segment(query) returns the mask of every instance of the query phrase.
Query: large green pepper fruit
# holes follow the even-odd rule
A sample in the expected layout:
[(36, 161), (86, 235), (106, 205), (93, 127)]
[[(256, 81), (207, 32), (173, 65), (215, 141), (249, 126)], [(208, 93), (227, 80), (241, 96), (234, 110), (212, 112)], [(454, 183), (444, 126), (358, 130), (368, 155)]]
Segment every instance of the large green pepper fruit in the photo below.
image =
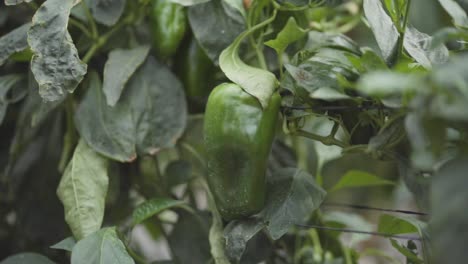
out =
[(152, 8), (150, 16), (151, 22), (151, 27), (153, 39), (153, 45), (158, 56), (164, 59), (174, 55), (185, 34), (187, 21), (186, 14), (183, 6), (169, 1), (170, 0), (154, 0), (152, 3)]
[(262, 109), (258, 100), (241, 89), (237, 84), (225, 83), (216, 87), (209, 96), (205, 114), (204, 127), (204, 136), (208, 173), (207, 178), (209, 186), (220, 214), (226, 220), (236, 219), (254, 214), (260, 211), (264, 205), (266, 186), (266, 181), (265, 177), (268, 157), (275, 134), (281, 99), (279, 95), (275, 93), (266, 109)]

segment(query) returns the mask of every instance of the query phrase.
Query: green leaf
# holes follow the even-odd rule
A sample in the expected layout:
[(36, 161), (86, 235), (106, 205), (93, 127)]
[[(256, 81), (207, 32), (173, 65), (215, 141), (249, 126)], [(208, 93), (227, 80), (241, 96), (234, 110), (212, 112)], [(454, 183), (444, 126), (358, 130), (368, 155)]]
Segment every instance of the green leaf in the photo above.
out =
[(243, 0), (221, 0), (225, 3), (241, 14), (244, 17), (246, 17), (246, 10), (243, 3)]
[(267, 25), (273, 21), (275, 16), (272, 17), (244, 32), (237, 37), (232, 44), (221, 53), (219, 60), (221, 69), (229, 79), (240, 86), (246, 92), (258, 99), (263, 108), (266, 108), (271, 97), (276, 89), (278, 82), (274, 74), (268, 71), (250, 66), (244, 63), (240, 58), (238, 54), (240, 45), (245, 38), (256, 30)]
[(210, 1), (212, 0), (168, 0), (171, 2), (179, 4), (183, 6), (191, 6), (200, 4), (205, 3)]
[(290, 17), (287, 22), (283, 29), (277, 34), (276, 38), (265, 42), (265, 46), (266, 45), (276, 50), (277, 54), (281, 56), (289, 44), (290, 44), (302, 38), (306, 35), (307, 31), (303, 29), (298, 26), (294, 17)]
[(310, 98), (320, 100), (329, 101), (331, 102), (340, 100), (351, 99), (351, 97), (343, 93), (341, 93), (336, 90), (329, 87), (323, 87), (315, 90), (310, 93)]
[(5, 0), (5, 5), (7, 6), (16, 5), (24, 2), (26, 3), (28, 3), (34, 0)]
[(73, 249), (71, 256), (71, 264), (107, 264), (111, 263), (128, 264), (135, 264), (134, 260), (129, 255), (123, 242), (118, 237), (115, 227), (110, 227), (108, 228), (104, 228), (79, 241)]
[(338, 50), (346, 51), (352, 53), (356, 55), (361, 55), (360, 47), (352, 39), (347, 36), (343, 34), (338, 34), (334, 33), (313, 31), (309, 31), (308, 36), (308, 40), (304, 48), (310, 51), (314, 51), (323, 48), (330, 48)]
[(468, 193), (466, 187), (468, 183), (467, 173), (468, 169), (468, 158), (465, 156), (461, 156), (448, 162), (438, 171), (432, 176), (431, 195), (431, 212), (430, 231), (432, 239), (433, 250), (435, 259), (433, 263), (458, 263), (462, 260), (468, 259), (468, 252), (466, 249), (466, 237), (468, 237), (468, 202)]
[[(24, 79), (24, 75), (14, 74), (9, 75), (1, 76), (0, 79), (0, 125), (1, 125), (5, 116), (7, 110), (8, 104), (13, 103), (24, 97), (28, 93), (24, 86), (20, 86), (17, 84), (21, 84)], [(12, 89), (16, 94), (8, 96)], [(20, 89), (19, 92), (13, 90), (17, 90)]]
[(109, 181), (107, 173), (108, 164), (108, 160), (96, 153), (82, 140), (80, 140), (71, 160), (67, 166), (61, 180), (57, 190), (57, 194), (64, 206), (65, 210), (65, 219), (69, 226), (75, 238), (79, 240), (100, 229), (103, 220), (106, 195)]
[(229, 222), (227, 226), (224, 229), (224, 234), (226, 249), (226, 254), (232, 262), (237, 263), (240, 261), (246, 248), (247, 242), (251, 239), (267, 225), (261, 219), (253, 218), (249, 219), (241, 220), (236, 220)]
[(298, 169), (291, 168), (279, 169), (268, 181), (266, 204), (260, 215), (262, 220), (268, 223), (267, 230), (274, 240), (278, 239), (288, 231), (291, 226), (304, 223), (308, 218), (321, 204), (326, 194), (326, 192), (314, 182), (314, 178), (306, 172)]
[(129, 79), (143, 62), (144, 62), (148, 54), (150, 47), (148, 46), (140, 46), (129, 50), (119, 49), (112, 50), (109, 54), (109, 56), (104, 68), (104, 73), (103, 90), (107, 100), (107, 104), (110, 106), (115, 106), (120, 97), (125, 85)]
[[(111, 26), (115, 24), (119, 19), (123, 13), (126, 4), (126, 0), (83, 0), (87, 6), (90, 10), (94, 18), (97, 22), (107, 26)], [(77, 6), (77, 8), (84, 8), (83, 4), (79, 5), (81, 6)]]
[(133, 222), (135, 225), (141, 223), (147, 219), (153, 216), (158, 214), (163, 211), (174, 207), (178, 207), (185, 204), (185, 202), (171, 199), (163, 198), (153, 198), (153, 199), (146, 201), (138, 206), (133, 213)]
[(73, 248), (76, 244), (76, 241), (74, 237), (68, 237), (63, 240), (51, 246), (50, 248), (57, 249), (59, 249), (67, 251), (72, 252)]
[[(352, 229), (366, 231), (370, 232), (373, 231), (373, 225), (365, 219), (359, 215), (348, 212), (330, 211), (332, 212), (325, 212), (323, 215), (323, 219), (327, 224), (338, 223), (342, 225), (347, 228)], [(372, 237), (370, 235), (362, 234), (351, 234), (348, 241), (350, 248)]]
[(456, 26), (464, 28), (468, 28), (468, 18), (467, 14), (463, 9), (456, 1), (452, 0), (439, 0), (439, 2), (445, 10), (452, 18)]
[(398, 141), (405, 132), (404, 129), (404, 118), (398, 118), (400, 119), (394, 120), (390, 123), (385, 124), (378, 133), (378, 134), (372, 137), (369, 141), (367, 149), (367, 152), (374, 153), (385, 149), (386, 146), (391, 145)]
[(2, 36), (0, 39), (0, 66), (4, 64), (7, 59), (13, 54), (17, 52), (21, 52), (29, 47), (27, 40), (27, 33), (32, 23), (27, 23)]
[(401, 245), (394, 239), (390, 239), (392, 246), (396, 249), (407, 258), (407, 261), (412, 261), (406, 263), (419, 264), (424, 264), (424, 261), (419, 258), (416, 254), (406, 247), (405, 247)]
[(168, 189), (169, 188), (171, 188), (181, 184), (186, 183), (190, 179), (192, 175), (193, 165), (192, 163), (186, 160), (175, 160), (168, 164), (165, 170), (165, 171), (164, 175), (167, 180)]
[(226, 5), (220, 0), (213, 0), (211, 1), (191, 6), (188, 9), (188, 17), (191, 28), (194, 35), (201, 47), (212, 61), (216, 64), (218, 64), (218, 58), (222, 51), (231, 44), (234, 40), (245, 28), (245, 21), (236, 19), (229, 15), (231, 7)]
[(336, 191), (340, 189), (346, 188), (361, 187), (377, 186), (388, 185), (394, 185), (395, 183), (391, 181), (379, 178), (373, 174), (367, 172), (355, 170), (350, 170), (332, 187), (330, 191)]
[(438, 47), (449, 41), (468, 42), (468, 32), (464, 30), (450, 27), (446, 28), (443, 28), (437, 31), (433, 34), (432, 39), (430, 44), (430, 48), (433, 49)]
[(426, 226), (425, 223), (413, 218), (404, 217), (384, 214), (379, 217), (378, 232), (379, 232), (391, 235), (402, 234), (413, 233), (417, 233), (422, 234), (423, 230)]
[(387, 62), (387, 63), (392, 61), (397, 49), (397, 43), (399, 38), (399, 34), (397, 29), (393, 23), (391, 18), (387, 14), (384, 9), (380, 0), (364, 0), (363, 6), (365, 15), (368, 21), (373, 32), (375, 38), (384, 58)]
[(448, 49), (444, 45), (440, 45), (437, 47), (431, 48), (432, 38), (428, 35), (419, 31), (413, 27), (408, 26), (406, 30), (404, 42), (404, 47), (409, 54), (419, 63), (426, 69), (431, 69), (433, 64), (441, 64), (445, 63), (448, 59), (449, 53)]
[(181, 212), (179, 215), (179, 221), (173, 226), (173, 230), (167, 240), (172, 251), (174, 260), (177, 263), (208, 263), (212, 256), (210, 253), (209, 232), (209, 228), (211, 224), (209, 214), (197, 212), (196, 214)]
[(14, 255), (7, 258), (0, 262), (0, 264), (54, 264), (54, 262), (42, 255), (35, 253), (20, 253), (15, 255)]
[(349, 61), (353, 66), (353, 67), (359, 71), (360, 74), (378, 70), (388, 70), (387, 66), (380, 56), (377, 55), (373, 50), (368, 48), (364, 48), (362, 52), (363, 52), (362, 56), (361, 57), (351, 56), (347, 56)]
[(411, 93), (423, 88), (422, 82), (424, 76), (417, 74), (406, 74), (389, 71), (376, 71), (368, 74), (363, 75), (359, 80), (357, 86), (357, 90), (367, 95), (383, 98), (387, 97), (403, 95), (409, 93)]
[(75, 119), (76, 127), (85, 141), (96, 151), (107, 157), (120, 161), (126, 162), (133, 161), (137, 155), (154, 155), (161, 149), (174, 146), (176, 142), (183, 132), (187, 121), (187, 106), (181, 82), (176, 77), (165, 65), (157, 61), (153, 57), (149, 57), (128, 82), (121, 98), (113, 108), (106, 104), (99, 79), (97, 74), (90, 74), (90, 86), (76, 113)]
[(86, 73), (87, 65), (79, 59), (77, 50), (67, 29), (70, 11), (77, 0), (46, 0), (36, 12), (32, 20), (32, 24), (28, 32), (28, 41), (31, 49), (34, 54), (31, 63), (31, 69), (39, 85), (39, 91), (42, 98), (47, 101), (54, 101), (62, 99), (66, 96), (66, 93), (72, 93), (83, 78)]

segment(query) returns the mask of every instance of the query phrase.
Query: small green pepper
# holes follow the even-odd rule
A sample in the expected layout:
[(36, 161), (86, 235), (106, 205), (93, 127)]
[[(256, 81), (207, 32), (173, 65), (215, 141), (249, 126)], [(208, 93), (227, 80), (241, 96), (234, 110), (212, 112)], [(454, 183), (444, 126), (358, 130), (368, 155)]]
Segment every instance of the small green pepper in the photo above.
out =
[(151, 28), (153, 39), (153, 44), (156, 54), (161, 58), (165, 59), (174, 55), (178, 47), (184, 36), (187, 26), (186, 14), (183, 6), (169, 1), (170, 0), (154, 0), (152, 3), (152, 8), (150, 16), (151, 22)]
[(195, 38), (192, 37), (185, 46), (188, 47), (183, 47), (180, 54), (177, 54), (178, 58), (176, 62), (177, 66), (177, 72), (183, 83), (186, 93), (188, 97), (207, 97), (212, 89), (212, 85), (214, 82), (213, 72), (216, 72), (215, 66), (197, 42)]
[(207, 180), (217, 207), (222, 217), (226, 220), (230, 220), (252, 215), (260, 211), (264, 205), (266, 186), (265, 176), (269, 154), (275, 134), (281, 99), (279, 95), (275, 93), (266, 109), (262, 109), (258, 100), (241, 89), (237, 84), (225, 83), (216, 87), (209, 96), (205, 114), (204, 127), (204, 138), (208, 171)]

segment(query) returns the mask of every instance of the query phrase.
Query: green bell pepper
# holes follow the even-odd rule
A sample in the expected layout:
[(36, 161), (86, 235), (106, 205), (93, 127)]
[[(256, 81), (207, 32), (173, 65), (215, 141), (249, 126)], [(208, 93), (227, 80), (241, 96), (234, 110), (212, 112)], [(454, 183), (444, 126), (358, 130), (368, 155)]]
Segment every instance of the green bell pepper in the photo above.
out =
[(188, 97), (207, 97), (212, 89), (214, 78), (213, 74), (216, 70), (215, 66), (197, 42), (192, 36), (185, 46), (181, 48), (181, 52), (177, 54), (176, 67), (178, 75), (183, 83), (186, 93)]
[(161, 58), (165, 59), (171, 56), (175, 53), (185, 34), (187, 26), (187, 20), (185, 11), (183, 6), (169, 1), (170, 0), (154, 0), (152, 3), (152, 8), (150, 16), (151, 24), (151, 28), (153, 39), (153, 44), (156, 54)]
[(266, 188), (266, 181), (265, 176), (269, 154), (275, 134), (279, 112), (281, 97), (275, 92), (267, 108), (263, 109), (257, 99), (244, 91), (237, 84), (225, 83), (216, 87), (209, 96), (205, 114), (204, 127), (204, 138), (208, 171), (207, 180), (217, 207), (222, 217), (226, 220), (230, 220), (249, 216), (258, 212), (263, 208), (264, 204)]

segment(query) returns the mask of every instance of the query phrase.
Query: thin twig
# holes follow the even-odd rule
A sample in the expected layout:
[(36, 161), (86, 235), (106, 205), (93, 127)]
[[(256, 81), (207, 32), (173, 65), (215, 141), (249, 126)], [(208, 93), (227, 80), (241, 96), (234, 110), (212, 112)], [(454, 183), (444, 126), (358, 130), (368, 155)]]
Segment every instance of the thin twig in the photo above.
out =
[[(316, 106), (312, 107), (306, 106), (283, 106), (281, 107), (285, 109), (300, 110), (305, 110), (324, 111), (334, 111), (355, 110), (361, 110), (380, 109), (387, 108), (387, 107), (380, 105), (369, 105), (367, 106)], [(393, 108), (389, 108), (387, 109), (391, 109)]]
[(357, 230), (342, 228), (327, 227), (325, 226), (312, 225), (296, 224), (297, 227), (304, 228), (310, 228), (326, 230), (332, 231), (336, 231), (348, 233), (354, 233), (371, 235), (375, 236), (388, 237), (401, 239), (412, 240), (422, 241), (423, 240), (419, 237), (402, 235), (398, 235), (386, 233), (375, 232), (367, 231)]
[(394, 209), (389, 209), (379, 208), (362, 205), (335, 203), (323, 203), (322, 206), (329, 207), (346, 207), (355, 209), (366, 210), (370, 210), (388, 212), (398, 213), (405, 214), (415, 215), (428, 216), (428, 214), (423, 212), (418, 212), (406, 210)]

